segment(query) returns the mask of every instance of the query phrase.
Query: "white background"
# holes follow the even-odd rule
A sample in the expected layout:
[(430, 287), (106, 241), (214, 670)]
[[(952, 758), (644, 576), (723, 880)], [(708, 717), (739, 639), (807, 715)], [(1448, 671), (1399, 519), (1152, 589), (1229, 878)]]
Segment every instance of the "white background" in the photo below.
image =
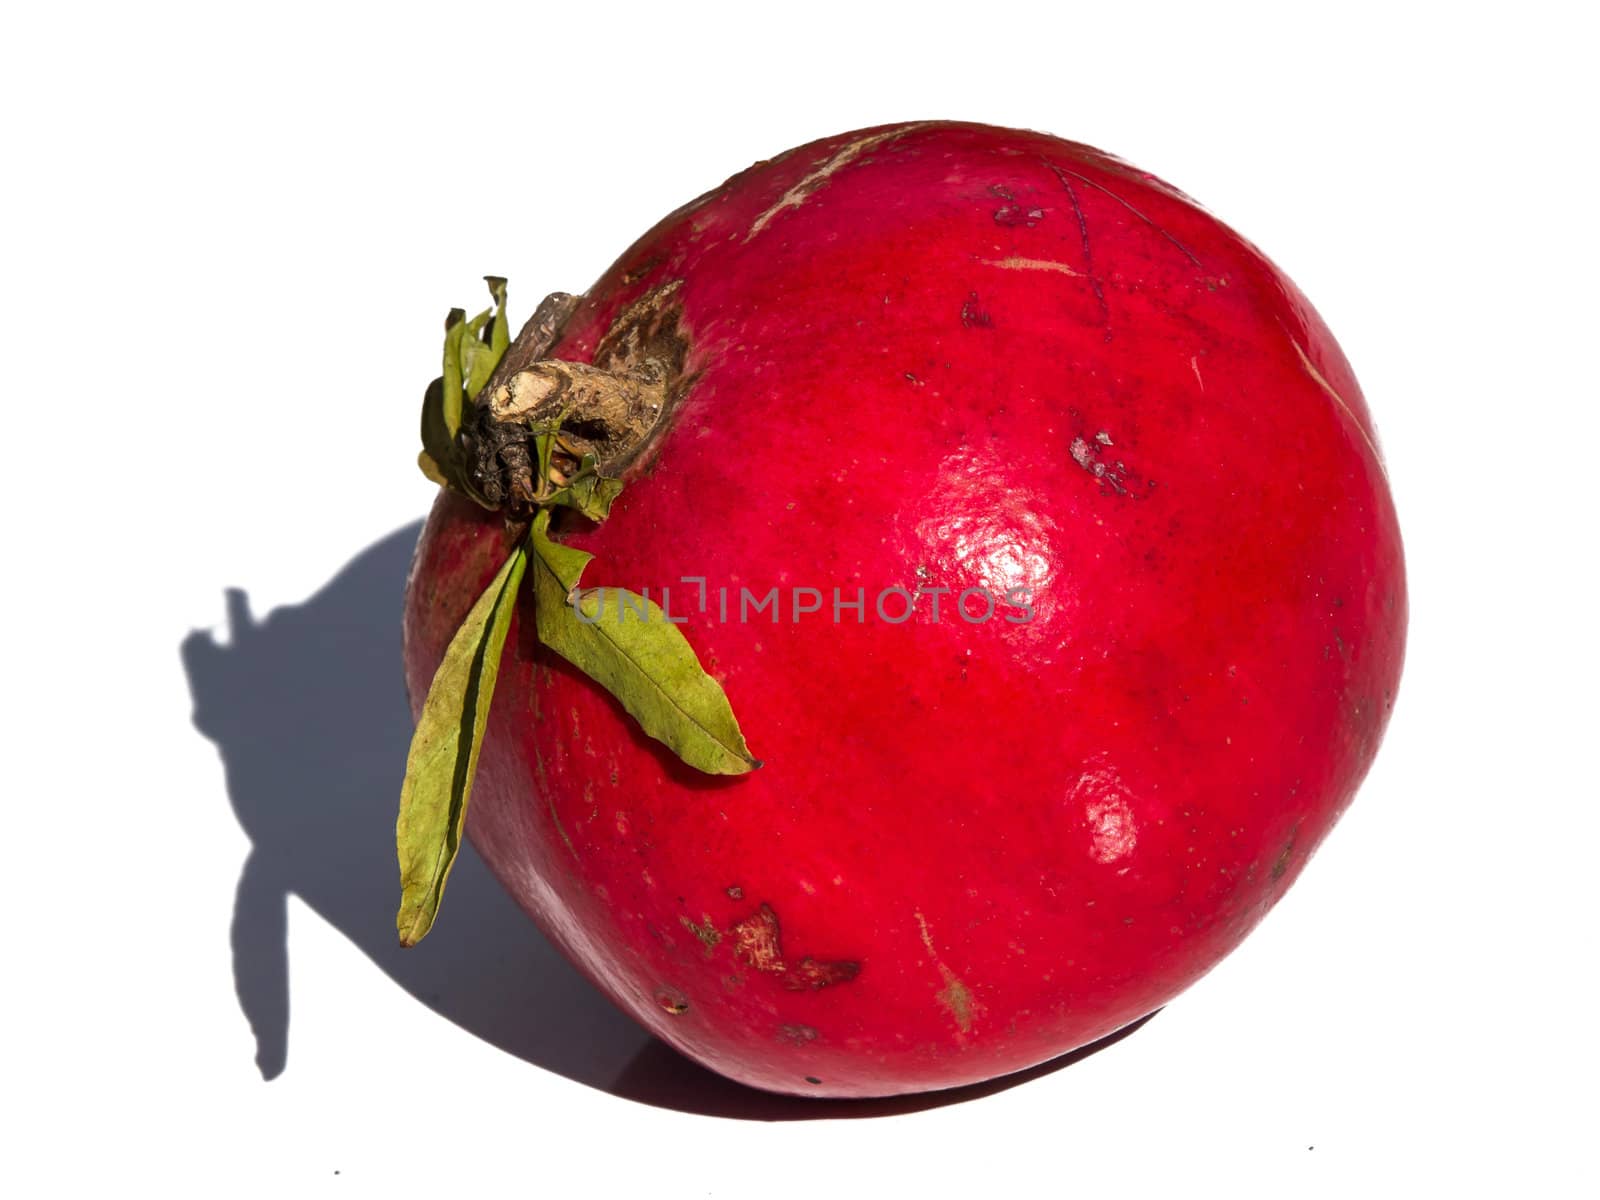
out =
[[(1009, 2), (958, 5), (613, 6), (31, 5), (0, 29), (6, 445), (4, 632), (6, 677), (4, 1139), (0, 1184), (9, 1195), (534, 1195), (560, 1197), (1375, 1195), (1594, 1195), (1595, 605), (1595, 103), (1581, 36), (1557, 4), (1475, 5), (1064, 5)], [(433, 492), (413, 467), (419, 391), (435, 371), (443, 308), (478, 302), (485, 271), (509, 275), (516, 321), (547, 289), (582, 289), (655, 218), (755, 159), (836, 130), (927, 116), (1032, 126), (1108, 148), (1172, 180), (1266, 248), (1312, 297), (1349, 352), (1377, 416), (1407, 540), (1414, 611), (1406, 676), (1387, 743), (1359, 800), (1290, 896), (1237, 954), (1138, 1032), (1078, 1064), (958, 1103), (867, 1108), (778, 1104), (679, 1069), (581, 984), (468, 863), (451, 901), (473, 908), (476, 936), (433, 939), (401, 966), (384, 941), (394, 896), (364, 875), (287, 910), (292, 1005), (283, 1070), (265, 1082), (236, 995), (228, 945), (236, 886), (248, 849), (216, 742), (196, 730), (184, 640), (203, 665), (200, 704), (243, 764), (232, 793), (241, 804), (278, 792), (292, 817), (256, 814), (313, 863), (388, 834), (329, 814), (390, 810), (407, 736), (392, 649), (406, 533), (343, 577), (352, 558), (423, 515)], [(243, 589), (269, 640), (223, 647), (226, 587)]]

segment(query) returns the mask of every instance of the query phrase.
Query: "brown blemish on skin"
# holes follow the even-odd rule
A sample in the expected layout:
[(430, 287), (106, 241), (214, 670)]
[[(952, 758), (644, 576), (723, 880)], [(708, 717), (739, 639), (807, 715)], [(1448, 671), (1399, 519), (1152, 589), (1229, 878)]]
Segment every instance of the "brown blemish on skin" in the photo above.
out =
[(949, 1012), (956, 1022), (962, 1033), (970, 1033), (972, 1027), (973, 1001), (970, 992), (961, 980), (945, 969), (948, 979), (947, 986), (937, 994), (937, 999)]
[(756, 913), (735, 924), (730, 931), (735, 957), (758, 970), (769, 973), (781, 973), (786, 969), (782, 959), (780, 930), (776, 914), (769, 905), (763, 903)]
[(743, 241), (748, 242), (785, 209), (798, 207), (813, 194), (826, 185), (833, 174), (864, 153), (931, 123), (915, 122), (879, 132), (849, 143), (811, 171), (781, 196), (778, 201), (758, 216), (749, 229)]
[(739, 900), (743, 899), (743, 889), (736, 885), (732, 885), (726, 888), (726, 893), (728, 897), (735, 900)]
[(804, 991), (815, 990), (855, 979), (861, 971), (861, 962), (846, 960), (819, 960), (808, 955), (792, 965), (786, 961), (782, 951), (780, 926), (775, 911), (764, 902), (755, 913), (732, 926), (728, 934), (733, 938), (734, 957), (759, 971), (783, 977), (780, 982), (789, 990)]
[(1057, 261), (1016, 256), (1009, 256), (999, 259), (980, 259), (978, 264), (1009, 270), (1024, 270), (1049, 271), (1071, 276), (1081, 276), (1083, 273), (1066, 264)]
[(680, 923), (700, 941), (708, 958), (722, 939), (722, 934), (715, 926), (710, 915), (702, 913), (702, 923), (696, 923), (686, 915), (679, 915)]
[(803, 1024), (784, 1024), (779, 1027), (776, 1037), (778, 1041), (797, 1046), (806, 1045), (818, 1039), (818, 1032), (814, 1027)]
[(926, 919), (919, 910), (914, 915), (918, 923), (922, 942), (939, 973), (945, 986), (934, 996), (955, 1021), (961, 1035), (970, 1034), (977, 1005), (969, 989), (959, 977), (941, 961), (936, 951)]

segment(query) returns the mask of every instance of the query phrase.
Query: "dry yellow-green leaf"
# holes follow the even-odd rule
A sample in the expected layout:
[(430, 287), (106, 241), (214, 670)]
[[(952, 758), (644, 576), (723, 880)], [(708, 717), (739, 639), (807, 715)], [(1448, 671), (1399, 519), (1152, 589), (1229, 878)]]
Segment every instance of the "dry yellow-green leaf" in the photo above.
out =
[(452, 640), (433, 679), (411, 744), (395, 833), (403, 893), (396, 923), (402, 945), (412, 946), (431, 929), (463, 832), (471, 789), (504, 644), (527, 561), (526, 549), (521, 543), (474, 605)]

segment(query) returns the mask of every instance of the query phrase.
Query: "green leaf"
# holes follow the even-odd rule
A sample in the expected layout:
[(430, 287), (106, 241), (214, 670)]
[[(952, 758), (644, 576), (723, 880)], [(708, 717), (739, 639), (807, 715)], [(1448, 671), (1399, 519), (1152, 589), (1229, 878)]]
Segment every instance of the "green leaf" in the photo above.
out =
[(553, 492), (546, 501), (547, 505), (571, 507), (596, 523), (606, 520), (612, 504), (621, 491), (623, 485), (620, 479), (602, 476), (592, 473), (576, 475), (568, 485)]
[[(421, 417), (421, 435), (423, 451), (418, 463), (431, 480), (443, 484), (453, 482), (457, 471), (457, 456), (452, 433), (448, 427), (444, 404), (445, 384), (444, 379), (436, 379), (426, 390)], [(429, 462), (434, 470), (429, 470)]]
[(464, 401), (461, 346), (466, 329), (464, 309), (452, 309), (447, 316), (444, 348), (441, 402), (443, 419), (449, 437), (453, 439), (461, 425), (464, 408)]
[(536, 463), (536, 479), (541, 491), (549, 479), (554, 446), (559, 427), (559, 419), (547, 427), (533, 432)]
[(511, 338), (506, 303), (507, 280), (502, 277), (489, 276), (484, 278), (496, 303), (496, 312), (491, 328), (490, 347), (495, 367), (499, 364), (510, 344)]
[[(623, 481), (617, 478), (599, 476), (596, 457), (591, 453), (583, 456), (578, 469), (563, 486), (550, 493), (540, 503), (545, 507), (562, 506), (572, 508), (596, 523), (606, 520), (613, 502), (623, 489)], [(559, 419), (547, 427), (540, 429), (534, 435), (539, 480), (549, 480), (551, 463), (560, 424)]]
[(402, 946), (412, 946), (431, 929), (463, 833), (469, 797), (506, 636), (527, 562), (526, 545), (520, 544), (475, 604), (451, 641), (433, 679), (411, 744), (395, 833), (403, 892), (396, 922)]
[(614, 587), (581, 593), (578, 582), (593, 556), (548, 538), (549, 509), (539, 512), (529, 533), (538, 635), (544, 643), (612, 693), (650, 736), (664, 743), (688, 764), (711, 774), (744, 774), (761, 765), (750, 753), (722, 687), (702, 669), (694, 651), (675, 624), (667, 621), (660, 608), (644, 597)]
[[(486, 277), (495, 305), (493, 311), (487, 310), (473, 319), (461, 344), (461, 368), (467, 400), (474, 400), (487, 382), (509, 345), (509, 327), (505, 309), (506, 281), (498, 277)], [(485, 339), (482, 332), (489, 325), (489, 337)]]
[(467, 321), (464, 310), (453, 308), (447, 316), (442, 377), (431, 384), (425, 396), (421, 420), (423, 453), (418, 463), (430, 480), (466, 491), (454, 442), (470, 405), (485, 386), (511, 343), (506, 305), (506, 279), (486, 276), (494, 306)]
[(430, 481), (441, 487), (450, 486), (451, 480), (437, 462), (427, 451), (423, 450), (418, 453), (417, 461), (420, 470)]

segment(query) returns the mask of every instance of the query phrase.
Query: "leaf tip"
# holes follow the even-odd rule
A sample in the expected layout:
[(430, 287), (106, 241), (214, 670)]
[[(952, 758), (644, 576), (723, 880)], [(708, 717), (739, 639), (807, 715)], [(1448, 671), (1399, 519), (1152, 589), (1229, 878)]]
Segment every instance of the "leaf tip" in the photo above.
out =
[(403, 905), (397, 916), (397, 930), (399, 945), (407, 949), (415, 946), (430, 931), (432, 922), (425, 911), (409, 911), (410, 905)]
[(418, 456), (418, 465), (424, 475), (432, 482), (442, 487), (448, 486), (449, 480), (434, 458), (424, 449)]

